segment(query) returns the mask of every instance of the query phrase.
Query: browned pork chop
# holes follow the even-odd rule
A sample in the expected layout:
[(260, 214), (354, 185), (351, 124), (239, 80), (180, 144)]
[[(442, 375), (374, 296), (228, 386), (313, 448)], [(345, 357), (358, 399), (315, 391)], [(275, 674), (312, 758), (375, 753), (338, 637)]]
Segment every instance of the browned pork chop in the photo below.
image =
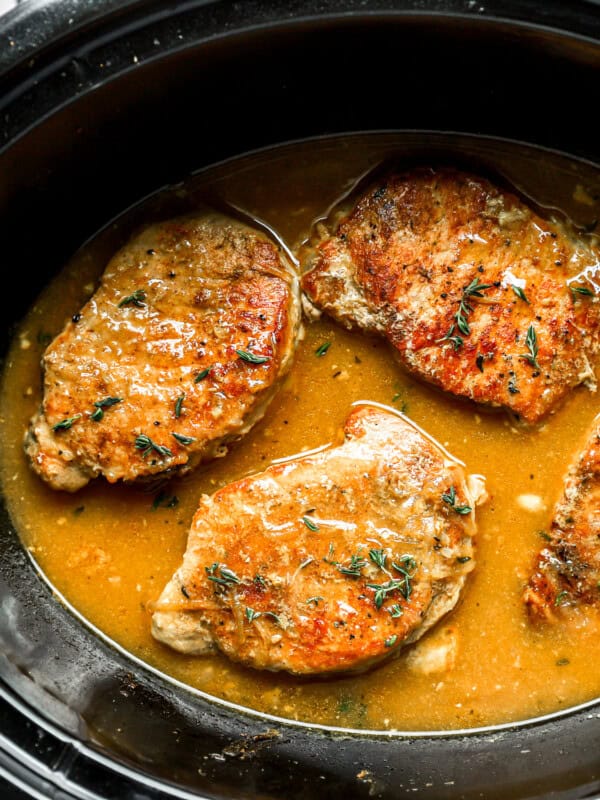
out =
[(561, 610), (584, 604), (595, 604), (600, 606), (600, 418), (597, 417), (584, 447), (565, 477), (563, 496), (555, 508), (548, 541), (537, 558), (533, 573), (525, 590), (524, 599), (532, 619), (554, 620), (561, 614)]
[(311, 674), (362, 669), (388, 656), (419, 637), (456, 604), (467, 575), (473, 567), (475, 482), (468, 483), (463, 469), (410, 422), (394, 412), (370, 405), (355, 406), (345, 423), (343, 444), (271, 467), (264, 472), (229, 485), (203, 499), (193, 521), (183, 562), (154, 607), (152, 631), (157, 639), (184, 653), (203, 654), (219, 649), (233, 659), (256, 668)]
[(33, 468), (52, 488), (75, 491), (100, 474), (110, 481), (143, 479), (164, 471), (187, 471), (201, 461), (225, 454), (228, 442), (241, 436), (261, 417), (293, 355), (299, 331), (299, 303), (297, 281), (290, 262), (270, 238), (240, 223), (213, 213), (155, 224), (137, 235), (111, 259), (93, 296), (47, 349), (43, 356), (44, 392), (42, 407), (27, 433), (25, 447)]
[(560, 224), (542, 219), (513, 195), (500, 190), (486, 180), (452, 169), (417, 169), (382, 180), (365, 193), (352, 208), (341, 208), (327, 224), (319, 223), (308, 246), (300, 253), (305, 273), (301, 284), (312, 303), (345, 325), (385, 336), (397, 350), (402, 364), (417, 375), (449, 392), (482, 403), (508, 408), (528, 423), (536, 423), (575, 386), (585, 381), (594, 386), (594, 376), (588, 358), (598, 350), (600, 305), (589, 282), (576, 277), (586, 269), (600, 268), (600, 252), (570, 236)]

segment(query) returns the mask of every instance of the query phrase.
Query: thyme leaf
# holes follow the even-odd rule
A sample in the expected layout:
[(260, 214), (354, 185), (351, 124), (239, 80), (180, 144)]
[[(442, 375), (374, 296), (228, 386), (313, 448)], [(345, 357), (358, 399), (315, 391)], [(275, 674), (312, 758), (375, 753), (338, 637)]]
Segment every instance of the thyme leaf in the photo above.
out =
[(325, 355), (330, 347), (332, 343), (331, 341), (327, 341), (323, 343), (315, 350), (315, 354), (317, 357), (321, 357)]
[(245, 607), (245, 614), (248, 621), (250, 623), (257, 619), (261, 616), (261, 613), (256, 611), (250, 607)]
[(527, 304), (531, 304), (527, 297), (523, 289), (515, 284), (511, 284), (511, 287), (516, 296)]
[(267, 356), (258, 356), (249, 351), (244, 350), (236, 349), (235, 353), (236, 352), (240, 359), (241, 359), (245, 362), (255, 364), (262, 364), (268, 362), (271, 358)]
[(122, 402), (122, 398), (114, 397), (107, 397), (103, 399), (93, 403), (96, 409), (91, 415), (91, 419), (95, 421), (101, 421), (104, 415), (104, 409), (111, 407), (121, 402)]
[(319, 526), (306, 515), (301, 518), (301, 520), (310, 531), (316, 532), (320, 530)]
[(146, 457), (150, 452), (154, 451), (162, 457), (172, 457), (172, 451), (168, 448), (154, 442), (150, 437), (145, 434), (139, 434), (135, 440), (135, 445), (136, 449), (142, 450), (142, 456)]
[(185, 446), (189, 445), (195, 441), (195, 437), (192, 437), (173, 432), (170, 434), (181, 444)]
[(212, 370), (214, 366), (211, 366), (204, 369), (195, 377), (194, 382), (196, 384), (200, 382), (206, 378)]
[(388, 648), (392, 647), (396, 642), (398, 638), (395, 634), (385, 640), (384, 643), (385, 647)]
[(144, 289), (139, 289), (134, 291), (131, 295), (127, 296), (121, 300), (118, 304), (119, 308), (129, 304), (133, 305), (139, 308), (145, 307), (146, 293)]
[(557, 594), (555, 598), (554, 605), (558, 607), (559, 606), (563, 605), (564, 603), (567, 599), (569, 595), (569, 591), (563, 590)]
[(81, 418), (82, 414), (78, 413), (71, 417), (65, 419), (55, 424), (52, 428), (53, 432), (57, 432), (70, 429), (75, 421)]
[(461, 515), (466, 515), (472, 512), (472, 508), (467, 505), (456, 505), (456, 491), (454, 486), (451, 486), (447, 493), (443, 493), (441, 497), (442, 501), (446, 503), (457, 513)]
[(569, 285), (569, 289), (574, 296), (580, 295), (590, 297), (596, 296), (594, 292), (588, 288), (584, 286), (577, 286)]
[(180, 419), (183, 403), (187, 394), (183, 393), (177, 398), (175, 405), (175, 417)]

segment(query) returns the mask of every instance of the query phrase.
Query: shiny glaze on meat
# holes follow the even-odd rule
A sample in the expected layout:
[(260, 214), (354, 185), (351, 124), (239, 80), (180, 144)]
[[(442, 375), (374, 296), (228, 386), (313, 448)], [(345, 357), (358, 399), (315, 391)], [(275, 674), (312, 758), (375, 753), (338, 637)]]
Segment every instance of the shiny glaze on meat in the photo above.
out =
[(585, 444), (565, 477), (563, 496), (555, 507), (547, 542), (537, 557), (534, 569), (524, 594), (524, 600), (532, 619), (556, 620), (569, 610), (579, 605), (592, 604), (600, 605), (600, 417), (595, 421)]
[(342, 445), (281, 464), (222, 488), (211, 497), (203, 497), (193, 521), (184, 561), (159, 599), (153, 618), (153, 636), (185, 653), (204, 654), (218, 648), (233, 659), (257, 668), (312, 674), (362, 669), (391, 655), (419, 637), (456, 604), (467, 574), (473, 567), (474, 502), (463, 469), (402, 416), (382, 408), (360, 405), (347, 416)]
[(151, 226), (135, 237), (111, 259), (93, 296), (51, 344), (43, 355), (44, 393), (41, 411), (32, 421), (26, 440), (26, 450), (34, 470), (53, 488), (75, 491), (100, 474), (110, 481), (144, 479), (164, 472), (187, 471), (200, 462), (226, 454), (228, 444), (245, 433), (262, 415), (281, 378), (290, 364), (299, 332), (299, 308), (296, 277), (284, 253), (262, 233), (218, 214), (180, 218)]
[(311, 302), (347, 326), (384, 335), (394, 346), (404, 367), (450, 393), (482, 403), (506, 407), (528, 423), (535, 423), (556, 406), (573, 387), (585, 381), (596, 387), (588, 357), (598, 350), (600, 306), (587, 281), (575, 278), (584, 270), (599, 265), (599, 252), (569, 236), (559, 224), (542, 219), (514, 195), (500, 190), (485, 179), (452, 169), (418, 169), (378, 181), (349, 209), (340, 210), (327, 225), (319, 222), (308, 247), (300, 254), (305, 271), (302, 285)]

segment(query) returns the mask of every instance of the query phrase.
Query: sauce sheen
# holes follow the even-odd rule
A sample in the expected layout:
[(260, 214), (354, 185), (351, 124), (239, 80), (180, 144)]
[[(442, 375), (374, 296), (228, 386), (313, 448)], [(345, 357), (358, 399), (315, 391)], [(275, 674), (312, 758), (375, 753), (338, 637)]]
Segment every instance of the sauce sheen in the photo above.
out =
[[(0, 405), (2, 451), (0, 475), (11, 514), (29, 552), (47, 578), (84, 617), (127, 650), (164, 673), (216, 697), (286, 718), (338, 726), (395, 730), (450, 730), (522, 720), (585, 702), (600, 695), (600, 616), (590, 608), (573, 616), (568, 626), (534, 627), (528, 622), (520, 599), (562, 487), (562, 480), (599, 408), (597, 396), (582, 387), (536, 429), (523, 428), (506, 415), (451, 398), (403, 373), (386, 342), (346, 331), (327, 318), (305, 323), (305, 333), (286, 381), (261, 422), (225, 457), (171, 482), (159, 493), (98, 481), (73, 495), (48, 489), (27, 466), (22, 447), (23, 434), (40, 401), (40, 357), (49, 341), (89, 297), (109, 257), (139, 225), (205, 205), (239, 209), (247, 219), (259, 220), (292, 249), (307, 238), (312, 222), (355, 185), (358, 179), (393, 153), (409, 160), (434, 154), (435, 159), (467, 158), (494, 169), (549, 213), (560, 207), (577, 225), (589, 225), (600, 213), (600, 177), (590, 165), (493, 140), (435, 137), (427, 144), (417, 137), (386, 134), (342, 137), (284, 146), (232, 161), (195, 176), (185, 185), (167, 189), (132, 209), (86, 244), (38, 299), (19, 329), (6, 361)], [(468, 472), (485, 474), (490, 501), (477, 510), (476, 562), (457, 608), (423, 639), (452, 627), (456, 633), (457, 651), (453, 669), (428, 674), (415, 670), (410, 646), (398, 658), (361, 675), (312, 680), (246, 669), (221, 656), (195, 657), (180, 655), (150, 637), (150, 609), (181, 560), (190, 523), (200, 497), (285, 457), (335, 442), (353, 401), (375, 401), (402, 411), (464, 463)]]

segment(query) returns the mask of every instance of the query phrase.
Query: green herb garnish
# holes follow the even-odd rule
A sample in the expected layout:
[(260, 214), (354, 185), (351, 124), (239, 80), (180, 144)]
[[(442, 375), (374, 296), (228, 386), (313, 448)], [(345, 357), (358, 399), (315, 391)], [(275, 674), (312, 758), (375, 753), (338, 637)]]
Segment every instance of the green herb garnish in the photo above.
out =
[(527, 331), (526, 340), (526, 345), (529, 350), (529, 354), (521, 354), (519, 357), (525, 360), (537, 370), (541, 369), (537, 360), (538, 352), (537, 336), (533, 325), (530, 325)]
[(565, 590), (560, 592), (556, 595), (554, 605), (558, 607), (559, 606), (563, 604), (568, 597), (569, 596), (569, 592)]
[(308, 566), (308, 565), (314, 561), (314, 558), (311, 556), (309, 556), (300, 563), (299, 568), (299, 569), (303, 569)]
[(145, 434), (139, 434), (135, 440), (135, 445), (136, 449), (142, 450), (142, 456), (146, 457), (152, 450), (162, 457), (172, 457), (172, 453), (170, 449), (164, 446), (156, 444), (152, 439)]
[(183, 393), (177, 398), (175, 405), (175, 417), (178, 418), (182, 415), (181, 414), (183, 403), (187, 394)]
[(401, 606), (398, 604), (393, 604), (388, 610), (392, 617), (393, 618), (398, 618), (402, 616), (403, 612)]
[(352, 577), (359, 577), (361, 574), (361, 569), (367, 565), (367, 561), (359, 556), (357, 553), (351, 556), (349, 565), (347, 566), (339, 564), (337, 565), (340, 573)]
[(332, 343), (331, 341), (329, 341), (322, 343), (315, 351), (315, 356), (320, 357), (324, 356), (330, 347)]
[(140, 290), (135, 290), (132, 294), (122, 299), (118, 304), (119, 308), (129, 304), (133, 305), (140, 308), (145, 306), (146, 294), (145, 290), (139, 289)]
[(457, 562), (463, 564), (469, 562), (471, 559), (471, 557), (467, 556), (460, 556), (456, 558), (456, 560)]
[(195, 438), (177, 433), (172, 431), (171, 435), (181, 444), (185, 446), (189, 445), (195, 441)]
[(200, 382), (206, 378), (212, 370), (214, 366), (211, 366), (204, 369), (195, 377), (194, 382), (196, 384)]
[(315, 596), (308, 598), (304, 603), (309, 604), (314, 603), (315, 607), (316, 605), (317, 607), (319, 602), (324, 600), (324, 598), (320, 596)]
[(466, 515), (472, 512), (472, 508), (467, 505), (460, 506), (456, 504), (456, 491), (454, 486), (452, 486), (447, 493), (442, 494), (441, 498), (443, 502), (447, 503), (455, 512), (461, 515)]
[(207, 575), (208, 580), (223, 586), (229, 586), (233, 584), (240, 584), (241, 582), (238, 576), (224, 565), (215, 562), (209, 567), (205, 567), (205, 571)]
[(589, 297), (595, 296), (595, 292), (586, 287), (582, 286), (577, 286), (569, 285), (569, 289), (573, 295), (579, 295)]
[(251, 623), (256, 619), (258, 619), (261, 615), (261, 613), (256, 611), (250, 607), (246, 607), (245, 610), (245, 614), (247, 619), (249, 623)]
[(301, 520), (310, 531), (316, 532), (320, 530), (319, 526), (306, 515), (301, 518)]
[(438, 342), (446, 341), (450, 342), (453, 346), (454, 350), (457, 352), (464, 343), (463, 338), (457, 335), (454, 335), (455, 327), (453, 323), (448, 331)]
[(75, 421), (82, 417), (80, 413), (65, 419), (55, 424), (52, 428), (53, 431), (56, 432), (70, 429)]
[(267, 356), (258, 356), (248, 351), (236, 349), (237, 355), (244, 361), (248, 363), (257, 364), (262, 364), (268, 362), (271, 358)]
[(389, 594), (399, 591), (408, 599), (410, 592), (408, 588), (410, 584), (408, 576), (406, 576), (402, 579), (391, 579), (385, 583), (381, 584), (367, 584), (367, 588), (374, 590), (374, 603), (376, 608), (380, 609)]
[(114, 397), (107, 397), (99, 401), (95, 401), (93, 405), (97, 408), (91, 415), (91, 419), (95, 421), (99, 421), (103, 418), (104, 414), (104, 409), (115, 405), (122, 402), (122, 398)]
[(387, 557), (385, 553), (383, 548), (379, 549), (371, 549), (369, 552), (369, 557), (374, 564), (381, 569), (385, 571), (385, 566)]
[(530, 304), (530, 302), (527, 297), (523, 289), (516, 285), (512, 284), (511, 287), (513, 291), (517, 297), (525, 302), (525, 303)]
[(463, 338), (455, 333), (456, 328), (465, 336), (470, 335), (470, 328), (468, 322), (468, 315), (473, 311), (473, 307), (468, 301), (469, 298), (484, 298), (483, 291), (492, 288), (492, 284), (479, 283), (479, 277), (475, 277), (467, 287), (463, 291), (458, 310), (454, 315), (455, 323), (453, 323), (446, 334), (440, 341), (448, 341), (452, 343), (456, 352), (462, 346), (464, 342)]
[(385, 640), (384, 644), (386, 648), (389, 648), (393, 646), (396, 642), (398, 637), (394, 634)]

